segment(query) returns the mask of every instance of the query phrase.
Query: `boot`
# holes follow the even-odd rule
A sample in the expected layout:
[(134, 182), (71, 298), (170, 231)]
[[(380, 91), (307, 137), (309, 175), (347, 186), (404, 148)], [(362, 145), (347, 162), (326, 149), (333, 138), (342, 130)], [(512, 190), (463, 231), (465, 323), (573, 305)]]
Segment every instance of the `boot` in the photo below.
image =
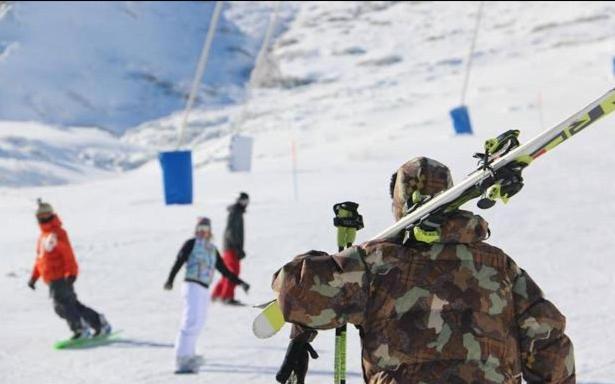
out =
[(194, 374), (198, 373), (199, 369), (199, 361), (193, 356), (178, 356), (176, 359), (176, 367), (175, 374)]
[(224, 304), (234, 306), (244, 306), (247, 304), (242, 303), (242, 302), (235, 299), (226, 299), (225, 301), (224, 299)]
[(82, 327), (82, 328), (75, 330), (72, 337), (71, 336), (71, 340), (76, 340), (87, 339), (92, 337), (92, 334), (89, 328), (85, 327)]
[(112, 329), (111, 325), (107, 321), (105, 316), (101, 314), (100, 317), (100, 326), (97, 330), (96, 328), (95, 331), (93, 335), (94, 337), (105, 336), (109, 335), (111, 333)]

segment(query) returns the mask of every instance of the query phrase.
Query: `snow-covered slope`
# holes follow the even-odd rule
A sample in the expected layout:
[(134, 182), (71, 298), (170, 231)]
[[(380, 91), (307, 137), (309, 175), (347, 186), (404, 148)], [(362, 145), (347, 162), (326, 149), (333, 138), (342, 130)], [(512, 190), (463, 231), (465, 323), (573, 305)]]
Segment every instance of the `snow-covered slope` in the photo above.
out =
[[(20, 186), (57, 184), (80, 181), (114, 170), (127, 170), (157, 155), (138, 128), (127, 145), (119, 141), (119, 134), (144, 122), (164, 116), (183, 108), (211, 15), (213, 2), (79, 2), (73, 3), (9, 2), (3, 4), (0, 12), (0, 120), (12, 120), (2, 126), (0, 161), (1, 165), (0, 186)], [(273, 6), (272, 2), (250, 2), (238, 4), (232, 2), (225, 5), (210, 54), (210, 59), (196, 105), (214, 109), (241, 101)], [(160, 129), (154, 131), (158, 149), (175, 146), (178, 126), (174, 124), (167, 134)], [(275, 33), (280, 33), (293, 15), (294, 5), (285, 5), (281, 10)], [(93, 129), (93, 133), (82, 129), (63, 129), (69, 125)], [(99, 129), (111, 130), (115, 136), (102, 134)], [(70, 141), (57, 140), (58, 135), (67, 137), (70, 132)], [(233, 108), (222, 111), (225, 120)], [(194, 139), (190, 126), (186, 138)], [(36, 121), (40, 123), (35, 127), (26, 121)]]
[(134, 168), (144, 163), (146, 159), (135, 146), (119, 142), (116, 138), (107, 132), (90, 128), (70, 128), (52, 127), (38, 123), (0, 122), (0, 185), (9, 186), (42, 185), (51, 185), (62, 184), (69, 180), (75, 182), (108, 176), (121, 171)]
[[(273, 57), (281, 72), (277, 89), (253, 89), (253, 97), (244, 107), (194, 113), (189, 126), (194, 148), (218, 159), (225, 159), (228, 154), (228, 136), (237, 130), (258, 135), (258, 140), (274, 141), (281, 150), (272, 152), (269, 146), (256, 146), (256, 156), (287, 156), (290, 136), (295, 138), (301, 151), (313, 146), (332, 145), (334, 153), (356, 157), (365, 135), (373, 135), (368, 151), (378, 152), (375, 146), (397, 140), (405, 135), (429, 136), (426, 140), (449, 138), (453, 132), (447, 110), (459, 104), (464, 71), (478, 6), (473, 2), (416, 4), (389, 2), (332, 2), (324, 6), (312, 3), (305, 3), (274, 47)], [(615, 47), (611, 33), (615, 29), (614, 6), (610, 3), (534, 3), (507, 2), (485, 4), (466, 103), (470, 108), (475, 130), (482, 137), (501, 132), (504, 125), (534, 132), (564, 116), (567, 111), (585, 101), (580, 89), (600, 93), (612, 83), (612, 57)], [(177, 115), (145, 123), (123, 137), (128, 142), (163, 149), (176, 133), (181, 116)], [(483, 118), (485, 99), (498, 100), (497, 125)], [(571, 97), (562, 100), (563, 92)], [(339, 146), (341, 139), (349, 145)]]
[[(449, 164), (457, 182), (476, 166), (471, 154), (481, 148), (484, 139), (511, 128), (522, 129), (522, 141), (565, 118), (613, 86), (611, 67), (613, 53), (614, 7), (611, 3), (486, 3), (467, 100), (477, 135), (453, 137), (447, 110), (459, 103), (463, 66), (474, 22), (477, 3), (303, 3), (286, 33), (277, 40), (274, 53), (283, 77), (279, 88), (255, 90), (239, 128), (256, 138), (253, 173), (230, 174), (221, 160), (227, 155), (228, 134), (243, 109), (238, 106), (196, 113), (191, 128), (197, 162), (208, 164), (195, 170), (196, 200), (194, 206), (163, 207), (159, 166), (154, 161), (115, 178), (49, 188), (0, 189), (1, 244), (0, 291), (7, 293), (0, 303), (0, 371), (7, 382), (86, 383), (271, 383), (284, 354), (288, 329), (266, 342), (253, 338), (250, 328), (255, 309), (213, 306), (199, 345), (207, 361), (198, 377), (175, 377), (172, 372), (172, 346), (181, 314), (180, 292), (163, 292), (162, 285), (181, 242), (190, 235), (197, 216), (211, 216), (219, 243), (226, 216), (225, 208), (242, 189), (250, 193), (253, 200), (246, 217), (247, 256), (241, 273), (253, 286), (249, 296), (238, 295), (248, 303), (262, 303), (273, 296), (269, 287), (271, 274), (290, 257), (310, 249), (335, 250), (331, 205), (342, 200), (358, 201), (366, 223), (357, 240), (364, 241), (392, 222), (387, 184), (391, 173), (404, 161), (422, 153)], [(613, 358), (615, 298), (612, 222), (615, 215), (615, 184), (609, 180), (615, 161), (613, 153), (615, 116), (609, 116), (543, 157), (524, 172), (526, 187), (509, 203), (481, 213), (491, 223), (491, 243), (506, 250), (533, 277), (567, 317), (569, 333), (576, 347), (578, 383), (615, 383), (615, 362)], [(26, 288), (37, 230), (33, 219), (34, 199), (41, 196), (53, 202), (69, 231), (83, 270), (76, 286), (83, 301), (104, 311), (116, 327), (124, 330), (117, 344), (85, 351), (53, 352), (50, 345), (68, 331), (54, 315), (43, 285), (35, 293)], [(310, 364), (309, 383), (327, 383), (333, 379), (333, 332), (322, 333), (314, 344), (322, 357)], [(171, 140), (178, 114), (140, 127), (151, 148)], [(349, 384), (362, 383), (358, 335), (350, 328), (348, 355)], [(298, 167), (298, 200), (294, 200), (290, 141), (296, 142)], [(165, 129), (166, 140), (155, 137)]]
[[(34, 120), (54, 124), (100, 127), (120, 133), (142, 122), (163, 116), (183, 108), (213, 9), (213, 2), (121, 2), (11, 2), (0, 21), (0, 120)], [(201, 101), (209, 105), (227, 105), (243, 98), (243, 88), (254, 62), (270, 6), (253, 3), (240, 6), (227, 4), (217, 30), (203, 87), (199, 96)], [(250, 14), (253, 22), (251, 28), (239, 27), (232, 18), (245, 24), (244, 14)]]

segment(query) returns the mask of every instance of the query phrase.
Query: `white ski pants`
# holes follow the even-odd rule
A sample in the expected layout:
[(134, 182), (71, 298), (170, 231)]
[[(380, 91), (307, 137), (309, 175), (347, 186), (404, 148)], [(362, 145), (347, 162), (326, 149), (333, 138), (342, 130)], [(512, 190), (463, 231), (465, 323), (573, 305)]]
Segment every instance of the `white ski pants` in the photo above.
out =
[(199, 334), (204, 325), (210, 301), (209, 289), (199, 284), (191, 282), (184, 282), (182, 289), (182, 294), (184, 302), (183, 314), (181, 328), (176, 340), (175, 349), (176, 358), (194, 356), (196, 352), (196, 345)]

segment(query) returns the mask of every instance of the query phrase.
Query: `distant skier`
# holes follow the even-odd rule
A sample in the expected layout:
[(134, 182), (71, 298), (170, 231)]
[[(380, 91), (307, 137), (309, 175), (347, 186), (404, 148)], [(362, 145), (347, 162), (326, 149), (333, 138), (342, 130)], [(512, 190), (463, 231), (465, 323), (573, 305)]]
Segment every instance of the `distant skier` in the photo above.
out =
[[(226, 265), (230, 271), (239, 276), (240, 272), (240, 260), (244, 259), (246, 255), (244, 249), (244, 223), (243, 216), (249, 203), (249, 197), (247, 193), (241, 192), (235, 203), (228, 207), (228, 213), (227, 222), (224, 234), (224, 247), (223, 258)], [(219, 300), (226, 304), (235, 305), (242, 305), (235, 298), (234, 290), (237, 285), (227, 278), (222, 278), (216, 285), (212, 295), (214, 301)]]
[[(285, 382), (293, 371), (298, 377), (298, 383), (304, 383), (309, 353), (314, 356), (310, 343), (318, 329), (333, 329), (349, 322), (358, 326), (361, 335), (364, 380), (369, 384), (468, 383), (521, 383), (521, 378), (530, 383), (575, 384), (575, 369), (572, 343), (565, 334), (565, 318), (552, 303), (546, 300), (537, 284), (501, 250), (484, 242), (489, 235), (488, 222), (468, 211), (457, 210), (440, 217), (433, 217), (394, 240), (371, 241), (334, 255), (313, 251), (297, 257), (274, 275), (273, 288), (279, 292), (278, 300), (286, 320), (296, 324), (285, 360), (276, 378), (280, 382)], [(452, 178), (447, 167), (431, 159), (417, 158), (403, 164), (393, 176), (390, 188), (396, 221), (410, 212), (426, 198), (452, 187)]]
[(202, 363), (202, 358), (196, 354), (196, 343), (201, 330), (204, 324), (210, 300), (209, 289), (216, 269), (226, 278), (239, 285), (247, 292), (250, 286), (227, 269), (216, 248), (212, 242), (212, 234), (210, 218), (201, 218), (195, 230), (195, 237), (186, 241), (181, 248), (164, 286), (165, 290), (171, 290), (176, 275), (184, 264), (186, 264), (186, 272), (182, 290), (184, 301), (184, 310), (181, 328), (175, 344), (176, 362), (176, 373), (196, 373)]
[(36, 215), (41, 231), (36, 247), (37, 257), (28, 286), (34, 290), (37, 280), (41, 277), (48, 284), (55, 311), (60, 317), (66, 320), (73, 334), (72, 339), (81, 339), (106, 335), (111, 332), (111, 327), (104, 315), (100, 314), (78, 301), (74, 288), (74, 284), (78, 274), (78, 266), (67, 233), (62, 227), (62, 223), (50, 204), (43, 202), (39, 199)]

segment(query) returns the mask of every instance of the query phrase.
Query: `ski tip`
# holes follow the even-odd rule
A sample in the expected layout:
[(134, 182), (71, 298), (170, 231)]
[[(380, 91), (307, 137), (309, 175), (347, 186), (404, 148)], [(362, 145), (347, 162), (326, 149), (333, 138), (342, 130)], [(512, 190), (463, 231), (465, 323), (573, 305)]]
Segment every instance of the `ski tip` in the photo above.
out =
[(253, 333), (257, 338), (262, 339), (266, 339), (271, 337), (277, 333), (277, 330), (273, 327), (271, 325), (265, 317), (258, 316), (254, 321), (252, 327)]
[(253, 332), (256, 337), (262, 339), (269, 338), (276, 334), (285, 324), (284, 316), (277, 301), (275, 300), (268, 304), (265, 309), (254, 319), (252, 326)]

